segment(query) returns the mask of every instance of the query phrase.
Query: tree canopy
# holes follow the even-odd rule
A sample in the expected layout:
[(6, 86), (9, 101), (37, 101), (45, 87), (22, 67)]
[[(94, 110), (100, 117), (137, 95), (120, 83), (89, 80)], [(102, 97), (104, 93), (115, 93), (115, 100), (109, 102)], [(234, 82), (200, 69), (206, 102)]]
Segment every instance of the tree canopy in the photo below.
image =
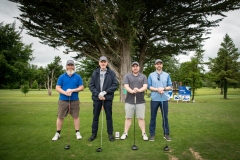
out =
[[(209, 27), (216, 27), (222, 18), (214, 20), (208, 20), (208, 16), (219, 15), (224, 17), (223, 13), (232, 10), (238, 9), (240, 5), (238, 0), (195, 1), (190, 1), (182, 0), (178, 1), (170, 0), (115, 0), (111, 1), (107, 0), (99, 1), (86, 0), (82, 1), (60, 1), (34, 0), (30, 1), (26, 0), (9, 0), (22, 4), (18, 7), (22, 12), (19, 18), (25, 28), (28, 30), (28, 34), (41, 39), (43, 43), (55, 47), (64, 46), (68, 48), (67, 51), (75, 51), (79, 53), (77, 57), (82, 57), (86, 56), (96, 60), (102, 55), (106, 55), (110, 60), (112, 68), (119, 72), (118, 68), (124, 60), (123, 55), (128, 52), (127, 59), (133, 58), (140, 62), (141, 66), (150, 59), (166, 55), (176, 55), (190, 50), (194, 50), (197, 46), (196, 42), (204, 39), (203, 35), (209, 33)], [(130, 63), (125, 64), (130, 65)]]
[(0, 89), (4, 86), (16, 84), (20, 85), (24, 83), (23, 80), (27, 72), (28, 62), (29, 61), (33, 59), (32, 54), (33, 50), (32, 49), (32, 44), (28, 45), (22, 43), (20, 33), (15, 30), (16, 23), (8, 24), (4, 25), (3, 21), (0, 24), (0, 76), (1, 74), (0, 83)]
[[(55, 48), (62, 46), (66, 47), (66, 53), (71, 52), (78, 52), (77, 58), (88, 57), (97, 61), (100, 56), (105, 55), (109, 60), (109, 67), (114, 70), (121, 84), (123, 76), (127, 73), (131, 71), (131, 63), (132, 59), (139, 62), (140, 66), (144, 66), (144, 64), (150, 60), (179, 54), (194, 50), (199, 45), (195, 42), (200, 42), (204, 40), (204, 36), (210, 33), (210, 27), (216, 27), (225, 15), (224, 12), (239, 9), (240, 5), (240, 0), (217, 0), (213, 1), (205, 0), (200, 1), (196, 0), (136, 0), (103, 0), (99, 1), (87, 0), (73, 0), (69, 1), (61, 0), (56, 1), (40, 0), (9, 0), (21, 4), (19, 8), (22, 13), (18, 18), (22, 23), (28, 34), (41, 39), (41, 42)], [(209, 20), (208, 16), (218, 15), (221, 17), (214, 20)]]

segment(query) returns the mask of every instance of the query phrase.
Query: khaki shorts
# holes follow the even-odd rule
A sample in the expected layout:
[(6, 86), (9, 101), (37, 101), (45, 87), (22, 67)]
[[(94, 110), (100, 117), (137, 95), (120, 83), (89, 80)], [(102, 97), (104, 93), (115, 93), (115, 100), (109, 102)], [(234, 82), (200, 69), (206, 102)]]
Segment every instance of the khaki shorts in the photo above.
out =
[[(144, 119), (145, 117), (145, 103), (141, 103), (143, 104), (136, 104), (136, 115), (138, 119)], [(135, 104), (133, 104), (125, 103), (125, 114), (126, 112), (125, 118), (133, 118), (135, 106)]]
[[(63, 118), (67, 116), (69, 107), (69, 101), (67, 101), (59, 100), (58, 103), (58, 118)], [(75, 101), (70, 101), (70, 113), (73, 118), (78, 118), (79, 116), (80, 107), (79, 102), (80, 104), (79, 100), (73, 100)]]

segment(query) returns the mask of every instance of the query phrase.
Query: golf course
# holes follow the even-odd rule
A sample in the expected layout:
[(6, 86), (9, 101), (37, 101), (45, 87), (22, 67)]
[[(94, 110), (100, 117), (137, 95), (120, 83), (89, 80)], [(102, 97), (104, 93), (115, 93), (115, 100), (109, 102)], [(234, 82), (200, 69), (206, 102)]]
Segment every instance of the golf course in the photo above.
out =
[[(105, 115), (104, 115), (102, 142), (102, 152), (96, 152), (97, 148), (101, 147), (101, 114), (99, 118), (99, 128), (97, 138), (93, 141), (89, 143), (88, 139), (91, 135), (91, 127), (93, 115), (91, 110), (93, 109), (90, 90), (87, 87), (84, 91), (79, 93), (80, 99), (80, 132), (83, 138), (78, 141), (75, 136), (75, 131), (72, 117), (69, 124), (69, 117), (66, 117), (61, 131), (61, 138), (56, 141), (51, 141), (56, 131), (57, 105), (59, 95), (54, 89), (52, 96), (48, 96), (47, 90), (31, 90), (25, 95), (19, 90), (0, 90), (0, 160), (69, 160), (73, 159), (84, 160), (170, 160), (236, 160), (240, 160), (240, 89), (228, 88), (228, 99), (223, 99), (223, 95), (220, 94), (220, 89), (201, 88), (196, 91), (195, 99), (195, 103), (189, 102), (175, 101), (171, 100), (169, 103), (169, 116), (170, 134), (172, 141), (168, 142), (169, 151), (163, 151), (166, 144), (163, 134), (161, 112), (158, 112), (155, 142), (143, 141), (140, 129), (137, 123), (135, 132), (136, 138), (135, 143), (139, 150), (132, 150), (131, 148), (134, 142), (134, 131), (133, 122), (125, 141), (116, 139), (114, 142), (110, 142), (108, 138)], [(124, 103), (119, 102), (119, 92), (116, 90), (113, 105), (113, 117), (114, 133), (117, 132), (123, 133), (125, 116)], [(146, 94), (146, 113), (145, 118), (147, 135), (149, 136), (150, 108), (150, 99)], [(71, 146), (69, 150), (63, 148), (69, 144)]]

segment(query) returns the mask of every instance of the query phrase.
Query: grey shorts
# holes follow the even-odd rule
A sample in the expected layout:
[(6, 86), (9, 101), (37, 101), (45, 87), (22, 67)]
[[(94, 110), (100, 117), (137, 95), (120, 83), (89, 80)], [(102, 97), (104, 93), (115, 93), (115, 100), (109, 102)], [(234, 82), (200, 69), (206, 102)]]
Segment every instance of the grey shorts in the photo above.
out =
[[(141, 103), (143, 104), (136, 104), (136, 117), (140, 119), (144, 119), (145, 117), (145, 103)], [(134, 112), (135, 104), (133, 104), (125, 103), (125, 114), (126, 112), (125, 118), (133, 118)]]
[[(69, 107), (69, 101), (67, 101), (59, 100), (58, 103), (58, 118), (63, 118), (67, 116)], [(79, 116), (80, 107), (79, 102), (80, 104), (79, 100), (73, 100), (75, 101), (70, 101), (70, 113), (73, 118), (78, 118)]]

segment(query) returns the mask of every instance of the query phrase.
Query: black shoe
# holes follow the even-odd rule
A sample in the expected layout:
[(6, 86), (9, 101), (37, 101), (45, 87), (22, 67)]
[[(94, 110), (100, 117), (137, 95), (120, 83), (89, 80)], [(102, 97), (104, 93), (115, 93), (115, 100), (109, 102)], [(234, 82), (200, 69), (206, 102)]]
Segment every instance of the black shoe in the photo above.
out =
[(92, 134), (90, 138), (87, 140), (92, 141), (98, 136), (96, 134)]
[(109, 134), (109, 139), (112, 143), (115, 139), (114, 136), (111, 134)]

